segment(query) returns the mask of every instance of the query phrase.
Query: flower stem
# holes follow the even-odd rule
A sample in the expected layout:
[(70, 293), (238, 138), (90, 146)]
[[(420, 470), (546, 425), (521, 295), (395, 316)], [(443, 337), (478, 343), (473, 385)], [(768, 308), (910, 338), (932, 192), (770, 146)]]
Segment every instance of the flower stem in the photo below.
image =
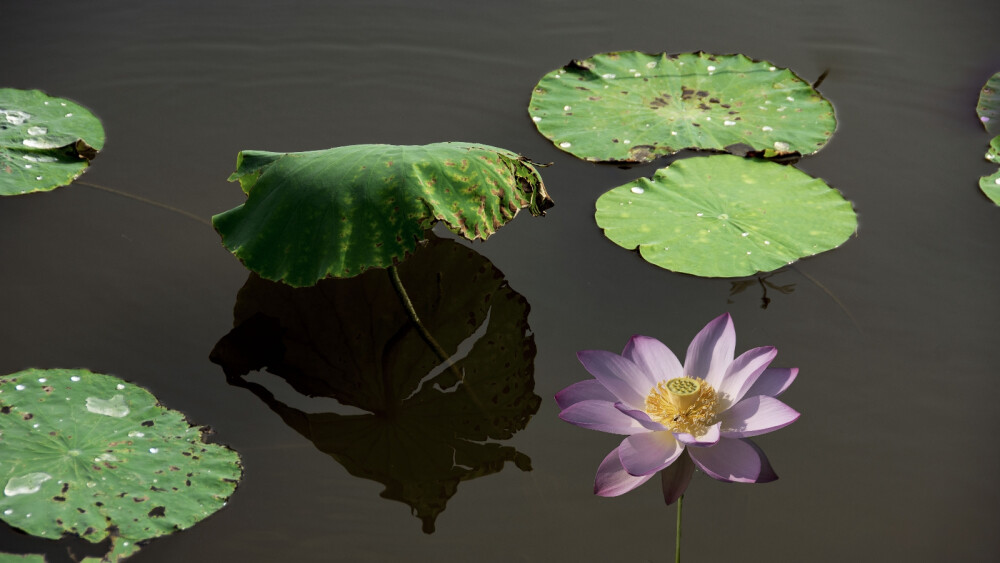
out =
[(461, 381), (464, 377), (451, 360), (449, 356), (421, 322), (410, 299), (402, 283), (395, 265), (390, 265), (388, 271), (392, 284), (408, 316), (423, 339), (439, 358), (444, 365), (453, 372), (456, 377)]
[(676, 532), (675, 547), (675, 563), (680, 563), (681, 559), (681, 541), (682, 519), (683, 494), (678, 498), (677, 505)]

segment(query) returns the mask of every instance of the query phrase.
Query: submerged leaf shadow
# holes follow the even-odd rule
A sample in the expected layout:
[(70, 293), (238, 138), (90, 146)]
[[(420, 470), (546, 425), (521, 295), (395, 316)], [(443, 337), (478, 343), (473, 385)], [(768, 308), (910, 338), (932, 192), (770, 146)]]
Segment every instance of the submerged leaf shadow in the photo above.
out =
[[(327, 279), (310, 288), (293, 288), (251, 275), (239, 293), (234, 313), (234, 329), (216, 344), (210, 359), (224, 368), (229, 383), (251, 390), (289, 425), (343, 465), (353, 475), (380, 482), (387, 486), (380, 496), (409, 504), (427, 533), (433, 533), (435, 521), (460, 482), (500, 471), (508, 460), (524, 471), (531, 470), (529, 456), (491, 440), (506, 440), (525, 427), (541, 402), (534, 393), (533, 362), (536, 350), (527, 322), (529, 306), (488, 260), (458, 242), (434, 237), (397, 269), (424, 324), (450, 356), (452, 366), (443, 363), (422, 338), (406, 314), (385, 270), (374, 270), (350, 279)], [(330, 397), (370, 413), (359, 415), (305, 412), (279, 401), (265, 386), (244, 380), (242, 375), (264, 368), (285, 380), (298, 392), (311, 397)]]

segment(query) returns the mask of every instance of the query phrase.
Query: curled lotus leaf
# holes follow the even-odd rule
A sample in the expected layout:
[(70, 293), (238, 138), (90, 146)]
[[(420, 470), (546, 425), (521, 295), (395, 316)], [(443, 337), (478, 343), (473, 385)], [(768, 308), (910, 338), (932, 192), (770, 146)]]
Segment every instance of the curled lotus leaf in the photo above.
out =
[(535, 87), (528, 110), (539, 132), (563, 150), (585, 160), (644, 162), (685, 149), (724, 150), (731, 145), (748, 145), (754, 151), (771, 155), (810, 154), (819, 150), (830, 138), (836, 126), (833, 106), (805, 81), (789, 70), (741, 55), (717, 55), (700, 52), (673, 55), (623, 51), (595, 55), (546, 74)]
[(296, 286), (309, 286), (326, 277), (351, 277), (371, 268), (386, 268), (406, 258), (436, 221), (442, 221), (451, 231), (472, 240), (485, 239), (525, 207), (536, 216), (552, 205), (539, 174), (528, 160), (510, 151), (484, 145), (452, 142), (419, 146), (355, 145), (316, 151), (286, 154), (244, 150), (238, 157), (237, 169), (229, 180), (238, 180), (247, 196), (246, 203), (212, 218), (225, 246), (253, 271), (263, 278)]
[(105, 135), (101, 122), (90, 111), (76, 103), (66, 99), (51, 97), (38, 90), (5, 89), (0, 89), (0, 195), (12, 195), (51, 190), (70, 183), (84, 173), (92, 160), (103, 146)]
[(137, 543), (188, 528), (221, 508), (233, 492), (242, 472), (238, 455), (230, 449), (203, 441), (203, 429), (190, 426), (181, 413), (161, 407), (154, 396), (144, 389), (117, 378), (80, 369), (31, 369), (0, 377), (0, 487), (0, 519), (32, 535), (53, 539), (69, 532), (97, 544), (110, 537), (112, 549), (104, 560), (116, 561), (137, 551)]
[(981, 122), (989, 133), (995, 135), (1000, 134), (1000, 71), (992, 76), (982, 88), (977, 106), (977, 113)]
[(627, 249), (638, 249), (645, 260), (669, 270), (707, 277), (736, 277), (774, 270), (801, 258), (835, 248), (845, 242), (857, 229), (857, 218), (852, 206), (841, 194), (824, 183), (792, 167), (771, 162), (728, 155), (715, 155), (681, 160), (657, 171), (652, 179), (643, 178), (613, 189), (599, 197), (596, 206), (596, 221), (610, 240)]

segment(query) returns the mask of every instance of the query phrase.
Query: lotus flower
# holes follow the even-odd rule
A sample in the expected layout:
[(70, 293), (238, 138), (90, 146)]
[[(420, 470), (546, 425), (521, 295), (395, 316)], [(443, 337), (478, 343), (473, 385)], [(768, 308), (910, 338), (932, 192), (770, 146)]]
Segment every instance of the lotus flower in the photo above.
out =
[(555, 395), (562, 419), (577, 426), (627, 436), (600, 464), (595, 481), (595, 495), (616, 497), (639, 486), (661, 471), (664, 499), (669, 505), (683, 494), (696, 466), (714, 479), (729, 482), (760, 483), (778, 479), (763, 452), (749, 437), (774, 431), (795, 421), (800, 414), (775, 398), (788, 387), (797, 375), (798, 368), (768, 368), (777, 353), (774, 347), (753, 348), (734, 359), (735, 330), (728, 312), (708, 323), (690, 343), (683, 367), (669, 348), (655, 338), (632, 336), (621, 355), (601, 350), (579, 351), (578, 358), (594, 379), (575, 383)]

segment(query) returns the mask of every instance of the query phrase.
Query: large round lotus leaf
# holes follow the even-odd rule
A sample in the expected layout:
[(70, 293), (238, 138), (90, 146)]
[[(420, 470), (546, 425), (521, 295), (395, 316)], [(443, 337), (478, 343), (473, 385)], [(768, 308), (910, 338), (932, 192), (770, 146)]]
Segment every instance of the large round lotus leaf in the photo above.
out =
[(103, 147), (105, 136), (101, 123), (89, 110), (69, 100), (51, 97), (37, 90), (0, 89), (0, 195), (10, 195), (49, 190), (68, 184), (81, 175), (99, 150)]
[(994, 135), (1000, 133), (1000, 71), (989, 79), (981, 91), (977, 107), (977, 112), (981, 121), (988, 132)]
[(525, 206), (535, 216), (551, 205), (540, 176), (529, 161), (509, 151), (483, 145), (463, 143), (439, 143), (420, 146), (356, 145), (311, 152), (281, 154), (256, 151), (241, 151), (232, 180), (238, 179), (248, 196), (246, 203), (212, 218), (216, 229), (222, 236), (224, 245), (261, 277), (295, 286), (308, 286), (327, 276), (352, 277), (370, 268), (385, 268), (405, 258), (436, 221), (442, 221), (452, 231), (470, 239), (487, 238)]
[(1000, 170), (995, 173), (988, 176), (981, 177), (980, 182), (980, 187), (984, 194), (992, 200), (995, 204), (1000, 205)]
[(657, 171), (652, 180), (643, 178), (616, 188), (602, 195), (597, 201), (596, 220), (610, 240), (630, 250), (638, 247), (644, 259), (663, 268), (705, 277), (736, 277), (776, 269), (803, 257), (812, 255), (840, 246), (857, 228), (856, 215), (850, 203), (823, 182), (789, 166), (727, 155), (683, 159)]
[(28, 370), (0, 377), (0, 483), (4, 488), (0, 503), (0, 519), (36, 537), (55, 538), (70, 532), (96, 543), (110, 536), (113, 548), (107, 559), (114, 561), (137, 550), (136, 542), (190, 527), (222, 507), (242, 474), (238, 454), (220, 445), (204, 443), (202, 429), (189, 426), (181, 413), (159, 406), (155, 397), (146, 390), (113, 377), (82, 370)]
[(779, 68), (766, 61), (756, 61), (741, 55), (714, 55), (701, 52), (673, 55), (625, 51), (597, 55), (546, 74), (535, 87), (528, 110), (539, 131), (564, 151), (590, 161), (647, 161), (685, 149), (722, 149), (740, 142), (767, 154), (814, 153), (828, 141), (836, 127), (833, 106), (790, 70)]

